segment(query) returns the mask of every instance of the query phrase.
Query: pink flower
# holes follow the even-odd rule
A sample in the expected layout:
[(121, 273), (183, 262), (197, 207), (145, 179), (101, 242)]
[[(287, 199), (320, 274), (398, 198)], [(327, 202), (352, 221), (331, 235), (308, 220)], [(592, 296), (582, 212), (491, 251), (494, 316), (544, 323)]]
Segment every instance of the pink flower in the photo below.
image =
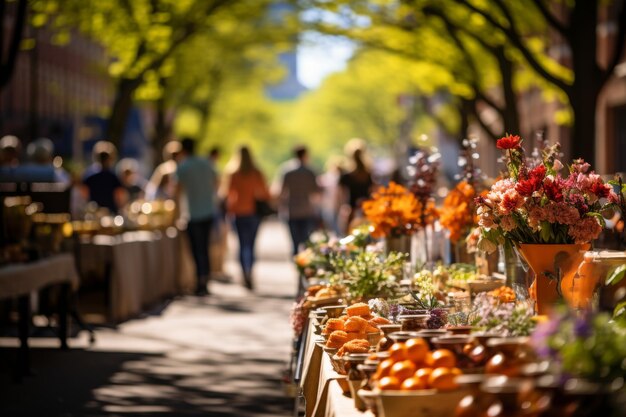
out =
[(590, 242), (598, 237), (602, 231), (602, 227), (597, 220), (593, 217), (587, 216), (575, 224), (570, 226), (568, 231), (568, 235), (572, 237), (577, 244), (587, 243)]
[(505, 232), (509, 232), (515, 229), (517, 226), (516, 222), (512, 215), (507, 215), (501, 218), (500, 226)]
[(547, 216), (547, 210), (541, 207), (537, 206), (531, 206), (528, 211), (528, 223), (531, 228), (535, 231), (539, 230), (540, 223), (545, 220), (546, 220)]
[(521, 207), (524, 203), (524, 198), (514, 189), (508, 189), (504, 194), (501, 202), (500, 203), (499, 208), (503, 215), (509, 214), (513, 211)]
[(552, 167), (554, 171), (558, 172), (559, 171), (563, 168), (563, 164), (558, 160), (555, 160)]
[(504, 193), (515, 186), (515, 184), (510, 178), (506, 178), (498, 181), (492, 185), (491, 190), (493, 192), (499, 193), (502, 194)]
[(585, 162), (583, 159), (578, 159), (574, 160), (571, 166), (571, 171), (577, 173), (586, 173), (590, 168), (590, 164)]

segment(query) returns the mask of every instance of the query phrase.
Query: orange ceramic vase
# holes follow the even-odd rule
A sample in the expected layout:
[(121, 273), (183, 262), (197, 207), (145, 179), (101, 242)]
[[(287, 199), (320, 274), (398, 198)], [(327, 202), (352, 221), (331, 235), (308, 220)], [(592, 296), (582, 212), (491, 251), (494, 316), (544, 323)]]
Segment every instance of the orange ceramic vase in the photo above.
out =
[[(584, 254), (592, 245), (588, 244), (519, 244), (519, 251), (534, 273), (535, 279), (528, 291), (535, 302), (535, 313), (541, 315), (548, 315), (555, 302), (560, 298), (561, 288), (571, 287), (576, 271), (583, 260)], [(557, 289), (557, 280), (553, 278), (558, 276), (558, 269), (560, 269), (561, 287)]]

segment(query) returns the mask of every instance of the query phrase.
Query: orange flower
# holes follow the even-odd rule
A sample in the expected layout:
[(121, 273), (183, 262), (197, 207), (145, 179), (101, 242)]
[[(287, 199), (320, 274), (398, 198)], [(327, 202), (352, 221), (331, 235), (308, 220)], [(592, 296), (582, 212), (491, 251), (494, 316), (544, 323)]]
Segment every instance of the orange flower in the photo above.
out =
[(440, 224), (450, 232), (450, 240), (454, 243), (458, 242), (475, 222), (474, 213), (474, 199), (476, 195), (475, 189), (467, 181), (462, 181), (444, 198), (443, 206), (440, 211)]
[(362, 206), (365, 216), (370, 222), (374, 228), (372, 235), (374, 237), (381, 237), (414, 233), (419, 226), (422, 210), (422, 206), (418, 199), (411, 192), (401, 185), (394, 182), (390, 182), (388, 187), (381, 187), (372, 194), (372, 198), (363, 202)]

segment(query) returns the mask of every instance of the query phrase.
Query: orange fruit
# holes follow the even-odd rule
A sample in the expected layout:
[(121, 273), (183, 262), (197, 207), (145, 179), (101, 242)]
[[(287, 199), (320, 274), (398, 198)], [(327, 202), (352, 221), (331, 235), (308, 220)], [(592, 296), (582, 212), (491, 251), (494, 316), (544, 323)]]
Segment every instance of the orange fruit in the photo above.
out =
[(387, 376), (378, 381), (378, 385), (379, 389), (384, 390), (398, 390), (401, 388), (401, 384), (399, 380), (396, 378), (392, 376)]
[(463, 373), (460, 368), (455, 367), (453, 368), (450, 369), (450, 370), (456, 378), (457, 375), (458, 376), (463, 375)]
[(429, 378), (429, 383), (430, 387), (443, 391), (447, 391), (456, 389), (457, 385), (455, 381), (456, 375), (448, 368), (444, 367), (440, 367), (433, 370)]
[(433, 365), (433, 363), (432, 352), (428, 351), (426, 354), (424, 361), (424, 364), (428, 367), (432, 367)]
[(433, 368), (426, 367), (420, 369), (416, 371), (415, 376), (416, 377), (420, 379), (425, 387), (429, 387), (429, 379), (431, 374), (433, 370)]
[(384, 377), (388, 376), (392, 367), (395, 363), (394, 361), (390, 359), (386, 359), (379, 364), (376, 372), (374, 376), (375, 379), (381, 379)]
[(402, 382), (401, 387), (402, 390), (418, 390), (425, 389), (426, 387), (425, 383), (419, 378), (414, 376), (406, 379)]
[(406, 342), (405, 345), (407, 353), (407, 358), (415, 362), (420, 363), (424, 362), (426, 358), (427, 353), (429, 352), (429, 348), (427, 343), (423, 339), (419, 338), (414, 338), (416, 339), (411, 339)]
[(406, 347), (404, 343), (394, 343), (389, 349), (390, 354), (389, 358), (395, 361), (396, 362), (401, 361), (407, 359), (407, 354)]
[(402, 381), (413, 376), (416, 371), (416, 365), (412, 361), (408, 360), (402, 360), (404, 361), (397, 362), (393, 365), (390, 371), (390, 375), (395, 377)]
[(432, 352), (432, 368), (438, 368), (443, 367), (452, 368), (456, 366), (456, 358), (453, 352), (449, 350), (445, 349), (439, 349)]

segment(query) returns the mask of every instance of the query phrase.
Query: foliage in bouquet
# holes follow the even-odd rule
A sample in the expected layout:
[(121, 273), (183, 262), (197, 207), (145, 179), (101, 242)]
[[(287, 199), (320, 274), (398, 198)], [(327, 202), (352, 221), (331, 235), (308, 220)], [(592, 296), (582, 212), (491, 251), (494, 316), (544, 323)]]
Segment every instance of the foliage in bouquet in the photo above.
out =
[(605, 313), (595, 314), (589, 312), (577, 313), (566, 310), (559, 310), (549, 320), (538, 325), (532, 336), (531, 341), (538, 355), (555, 363), (560, 364), (562, 372), (571, 376), (588, 378), (593, 380), (606, 381), (611, 381), (617, 378), (626, 378), (626, 329), (611, 320), (611, 316)]
[(556, 244), (587, 243), (597, 238), (601, 232), (604, 222), (601, 212), (616, 202), (617, 198), (610, 185), (604, 182), (601, 177), (590, 170), (590, 165), (581, 159), (575, 160), (569, 168), (569, 175), (561, 176), (562, 163), (557, 159), (559, 148), (558, 144), (543, 149), (539, 164), (533, 165), (526, 159), (522, 145), (522, 140), (519, 136), (509, 135), (498, 140), (496, 146), (505, 152), (506, 165), (508, 170), (508, 176), (494, 183), (486, 196), (477, 198), (477, 212), (482, 233), (479, 248), (488, 252), (493, 252), (498, 244), (508, 239), (515, 243), (543, 243)]
[(418, 199), (408, 190), (404, 187), (392, 181), (387, 187), (381, 187), (372, 194), (372, 198), (363, 202), (362, 206), (364, 214), (373, 227), (372, 236), (377, 238), (384, 237), (389, 237), (413, 234), (419, 227), (422, 214), (422, 205)]
[[(412, 287), (414, 290), (410, 291), (411, 296), (414, 303), (418, 310), (428, 310), (430, 317), (427, 322), (428, 329), (437, 329), (442, 327), (447, 324), (447, 310), (443, 309), (444, 304), (441, 300), (437, 298), (437, 288), (434, 281), (434, 274), (429, 270), (423, 269), (415, 273), (412, 282)], [(417, 312), (400, 306), (402, 314), (414, 314)]]
[(322, 231), (316, 232), (312, 234), (306, 244), (306, 248), (294, 256), (294, 261), (301, 274), (308, 277), (316, 276), (323, 277), (333, 272), (333, 268), (332, 259), (338, 257), (349, 257), (353, 256), (364, 248), (365, 244), (370, 240), (367, 230), (361, 229), (355, 229), (351, 234), (340, 240)]
[(422, 206), (422, 213), (418, 223), (421, 228), (432, 224), (439, 218), (439, 212), (432, 197), (437, 181), (441, 156), (436, 148), (427, 149), (423, 148), (417, 150), (414, 154), (409, 157), (409, 162), (405, 169), (407, 178), (408, 189), (415, 195)]
[[(466, 317), (465, 322), (470, 325), (474, 326), (478, 330), (488, 332), (493, 332), (505, 336), (529, 336), (534, 328), (535, 323), (532, 319), (533, 315), (531, 310), (524, 304), (518, 304), (514, 302), (504, 302), (498, 294), (487, 292), (481, 292), (475, 296), (472, 306)], [(454, 317), (451, 321), (461, 321), (462, 317)]]
[(372, 297), (395, 297), (400, 291), (399, 281), (402, 276), (402, 266), (406, 258), (405, 254), (393, 252), (386, 256), (376, 253), (363, 251), (350, 258), (336, 257), (332, 259), (334, 274), (331, 278), (331, 282), (343, 285), (347, 290), (352, 299), (360, 299)]
[(439, 219), (442, 227), (448, 230), (449, 234), (449, 238), (452, 243), (456, 243), (462, 238), (468, 235), (475, 221), (475, 204), (476, 192), (473, 186), (466, 181), (460, 181), (448, 194), (445, 198), (442, 206), (439, 211), (440, 215)]

